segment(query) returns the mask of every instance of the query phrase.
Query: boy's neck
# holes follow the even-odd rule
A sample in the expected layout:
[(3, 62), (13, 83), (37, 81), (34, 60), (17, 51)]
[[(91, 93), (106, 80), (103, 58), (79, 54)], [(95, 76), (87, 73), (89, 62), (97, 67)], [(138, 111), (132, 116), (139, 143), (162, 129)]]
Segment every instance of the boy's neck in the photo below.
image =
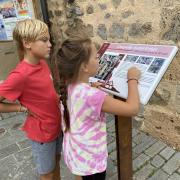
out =
[(33, 65), (39, 64), (40, 60), (40, 58), (32, 56), (33, 55), (25, 54), (24, 57), (24, 61), (28, 62), (30, 64), (35, 64)]

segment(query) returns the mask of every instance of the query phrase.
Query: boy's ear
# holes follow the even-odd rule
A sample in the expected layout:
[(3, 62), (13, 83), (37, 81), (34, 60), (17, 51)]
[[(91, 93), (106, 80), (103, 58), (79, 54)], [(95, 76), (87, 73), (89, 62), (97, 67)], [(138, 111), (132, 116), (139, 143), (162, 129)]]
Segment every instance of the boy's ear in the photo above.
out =
[(31, 43), (29, 41), (23, 40), (22, 39), (23, 45), (23, 47), (26, 49), (31, 49)]

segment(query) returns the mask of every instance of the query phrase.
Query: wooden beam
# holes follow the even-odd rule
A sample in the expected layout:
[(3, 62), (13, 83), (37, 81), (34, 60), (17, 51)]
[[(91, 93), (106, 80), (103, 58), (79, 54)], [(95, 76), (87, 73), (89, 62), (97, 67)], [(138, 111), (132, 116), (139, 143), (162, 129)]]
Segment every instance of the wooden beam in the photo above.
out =
[(127, 117), (115, 116), (115, 124), (116, 138), (117, 156), (117, 164), (118, 176), (118, 180), (132, 180), (133, 175), (132, 164), (132, 119), (131, 117)]

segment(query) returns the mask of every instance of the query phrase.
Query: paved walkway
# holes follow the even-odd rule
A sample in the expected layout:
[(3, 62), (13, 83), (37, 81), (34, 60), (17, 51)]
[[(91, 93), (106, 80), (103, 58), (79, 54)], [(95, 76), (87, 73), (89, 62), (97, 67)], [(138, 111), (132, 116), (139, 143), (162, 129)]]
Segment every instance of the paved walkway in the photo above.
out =
[[(24, 117), (22, 114), (10, 113), (12, 114), (0, 114), (0, 180), (34, 180), (38, 179), (35, 166), (32, 159), (32, 155), (30, 147), (28, 141), (22, 132), (18, 130), (23, 121)], [(180, 180), (180, 152), (173, 149), (162, 142), (146, 134), (141, 132), (134, 128), (133, 131), (133, 160), (134, 180)], [(108, 115), (107, 125), (108, 131), (108, 146), (109, 156), (107, 174), (107, 180), (117, 180), (116, 161), (116, 153), (115, 132), (114, 121), (112, 116)], [(62, 159), (61, 166), (62, 180), (73, 180), (73, 177), (68, 170), (64, 164)]]

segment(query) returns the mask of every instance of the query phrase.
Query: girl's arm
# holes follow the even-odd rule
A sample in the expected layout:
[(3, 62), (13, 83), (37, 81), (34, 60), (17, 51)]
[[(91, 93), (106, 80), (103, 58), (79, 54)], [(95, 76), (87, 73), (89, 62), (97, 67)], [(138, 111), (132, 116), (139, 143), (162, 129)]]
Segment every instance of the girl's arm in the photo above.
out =
[(2, 102), (6, 99), (4, 97), (0, 96), (0, 113), (16, 112), (24, 112), (28, 109), (24, 107), (20, 104), (14, 103), (10, 103)]
[(110, 96), (106, 96), (104, 102), (102, 106), (102, 111), (122, 116), (128, 116), (130, 117), (135, 115), (138, 113), (140, 106), (139, 96), (138, 89), (138, 80), (140, 76), (140, 71), (136, 68), (131, 68), (128, 72), (128, 77), (129, 81), (127, 82), (128, 84), (128, 97), (126, 101), (127, 102), (121, 101)]

